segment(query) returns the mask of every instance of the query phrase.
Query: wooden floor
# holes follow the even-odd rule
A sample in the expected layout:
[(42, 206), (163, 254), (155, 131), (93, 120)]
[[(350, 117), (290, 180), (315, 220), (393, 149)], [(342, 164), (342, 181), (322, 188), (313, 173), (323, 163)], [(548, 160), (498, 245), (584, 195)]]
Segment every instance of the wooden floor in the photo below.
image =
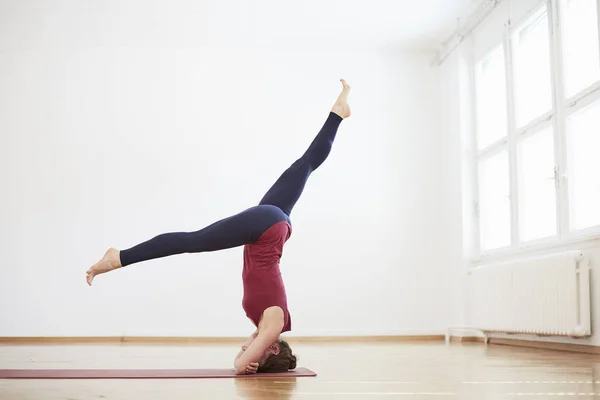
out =
[[(454, 344), (447, 346), (441, 343), (406, 344), (374, 343), (314, 344), (295, 344), (294, 349), (299, 358), (299, 365), (315, 370), (320, 375), (315, 378), (275, 379), (118, 380), (0, 380), (0, 400), (43, 399), (83, 400), (88, 399), (195, 399), (379, 399), (383, 398), (422, 399), (532, 399), (557, 398), (600, 399), (600, 356), (551, 351), (476, 344)], [(121, 345), (104, 345), (0, 346), (0, 368), (229, 368), (238, 347), (227, 345), (191, 345), (147, 346), (125, 344)]]

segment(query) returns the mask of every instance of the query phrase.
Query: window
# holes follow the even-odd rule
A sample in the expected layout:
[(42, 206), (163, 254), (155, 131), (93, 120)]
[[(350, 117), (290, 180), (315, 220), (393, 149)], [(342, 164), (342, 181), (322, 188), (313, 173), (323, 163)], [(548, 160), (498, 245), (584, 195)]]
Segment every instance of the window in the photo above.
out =
[(509, 162), (507, 147), (508, 125), (507, 102), (506, 69), (504, 46), (500, 45), (476, 65), (476, 105), (477, 146), (480, 151), (478, 166), (479, 176), (479, 200), (481, 247), (485, 250), (510, 246), (511, 241), (511, 229), (510, 220), (511, 214), (510, 195)]
[(510, 245), (510, 207), (509, 184), (509, 169), (508, 154), (505, 149), (499, 153), (482, 160), (479, 167), (480, 173), (480, 199), (481, 231), (482, 247), (486, 250), (497, 248), (505, 247)]
[(581, 229), (600, 224), (600, 102), (597, 101), (590, 106), (568, 117), (567, 124), (567, 135), (569, 167), (570, 211), (572, 229)]
[(549, 127), (521, 139), (518, 144), (519, 188), (520, 237), (523, 242), (553, 236), (557, 233), (556, 220), (555, 170), (553, 128)]
[(478, 65), (476, 78), (477, 84), (477, 108), (478, 106), (477, 119), (478, 147), (481, 149), (486, 147), (498, 140), (506, 137), (508, 132), (507, 119), (507, 104), (505, 72), (505, 60), (503, 47), (499, 46), (484, 60)]
[(517, 127), (522, 127), (527, 123), (545, 113), (551, 111), (552, 106), (550, 49), (548, 15), (545, 5), (540, 11), (518, 28), (513, 37), (514, 79), (516, 113)]
[(477, 149), (477, 203), (479, 230), (479, 248), (482, 255), (551, 243), (592, 234), (600, 234), (600, 88), (599, 0), (545, 0), (520, 23), (508, 25), (504, 37), (493, 50), (474, 64), (475, 101), (474, 106)]
[(563, 47), (563, 56), (566, 96), (570, 97), (574, 95), (600, 79), (600, 50), (598, 32), (598, 19), (597, 0), (567, 0), (564, 14)]

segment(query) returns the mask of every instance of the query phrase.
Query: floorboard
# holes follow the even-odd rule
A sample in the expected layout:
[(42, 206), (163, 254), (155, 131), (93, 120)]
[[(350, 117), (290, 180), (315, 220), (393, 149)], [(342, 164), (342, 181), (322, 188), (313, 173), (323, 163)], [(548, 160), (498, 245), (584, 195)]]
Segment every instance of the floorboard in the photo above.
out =
[[(443, 398), (467, 400), (555, 398), (600, 399), (600, 356), (556, 351), (476, 344), (398, 343), (328, 343), (297, 344), (293, 347), (299, 358), (298, 366), (308, 367), (319, 374), (316, 378), (277, 379), (85, 380), (0, 380), (0, 399), (25, 400), (145, 399), (374, 399), (391, 398), (434, 399)], [(230, 368), (238, 347), (231, 345), (126, 345), (42, 345), (0, 346), (0, 368)]]

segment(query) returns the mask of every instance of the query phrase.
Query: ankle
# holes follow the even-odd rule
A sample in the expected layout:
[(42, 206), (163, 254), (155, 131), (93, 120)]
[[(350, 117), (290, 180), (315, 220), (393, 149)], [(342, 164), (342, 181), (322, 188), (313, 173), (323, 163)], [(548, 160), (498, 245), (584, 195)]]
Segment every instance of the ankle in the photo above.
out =
[(350, 115), (350, 109), (348, 105), (344, 103), (337, 103), (332, 107), (331, 112), (337, 115), (343, 119), (348, 118)]
[(122, 264), (120, 254), (121, 253), (120, 250), (113, 248), (111, 248), (111, 252), (113, 257), (111, 257), (111, 262), (113, 270), (114, 269), (121, 268), (122, 266)]

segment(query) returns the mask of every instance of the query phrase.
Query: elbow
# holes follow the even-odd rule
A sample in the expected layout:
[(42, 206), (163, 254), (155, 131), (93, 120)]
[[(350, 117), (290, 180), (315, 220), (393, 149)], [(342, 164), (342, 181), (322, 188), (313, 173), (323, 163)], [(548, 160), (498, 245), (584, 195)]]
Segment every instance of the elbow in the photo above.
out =
[(240, 359), (236, 359), (234, 363), (234, 368), (236, 376), (237, 375), (244, 375), (246, 371), (246, 370), (245, 366), (240, 365), (239, 360)]
[(246, 369), (244, 367), (240, 368), (241, 367), (235, 367), (235, 374), (238, 375), (245, 375), (246, 373)]

